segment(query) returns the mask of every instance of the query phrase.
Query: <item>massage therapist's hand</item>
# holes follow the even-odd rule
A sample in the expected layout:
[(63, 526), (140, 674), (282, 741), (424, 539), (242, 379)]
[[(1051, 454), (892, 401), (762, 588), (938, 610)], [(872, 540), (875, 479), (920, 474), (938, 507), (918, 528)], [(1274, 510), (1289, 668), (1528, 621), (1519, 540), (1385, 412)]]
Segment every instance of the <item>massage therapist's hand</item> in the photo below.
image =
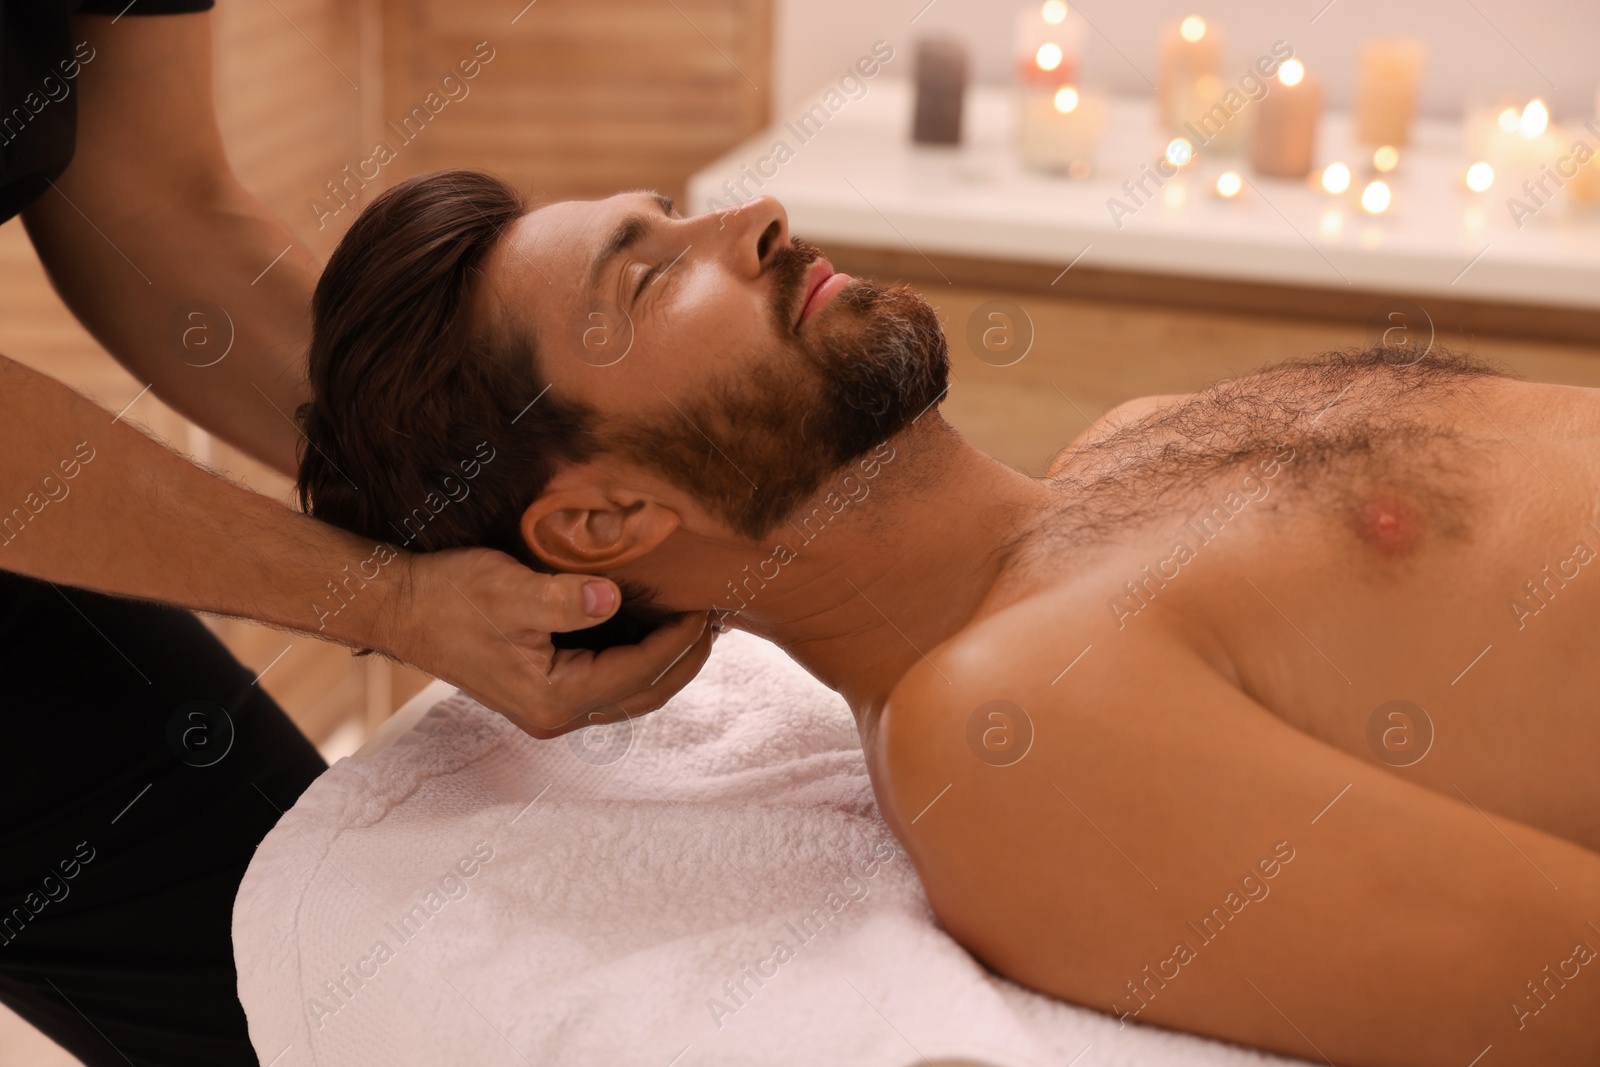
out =
[(621, 604), (617, 586), (607, 579), (575, 574), (550, 575), (532, 570), (510, 556), (494, 550), (473, 548), (402, 556), (409, 568), (405, 594), (393, 605), (389, 653), (455, 685), (532, 736), (545, 739), (591, 725), (633, 717), (658, 709), (701, 670), (715, 637), (707, 615), (694, 614), (657, 630), (638, 645), (613, 647), (600, 652), (552, 647), (551, 633), (584, 629), (609, 619)]

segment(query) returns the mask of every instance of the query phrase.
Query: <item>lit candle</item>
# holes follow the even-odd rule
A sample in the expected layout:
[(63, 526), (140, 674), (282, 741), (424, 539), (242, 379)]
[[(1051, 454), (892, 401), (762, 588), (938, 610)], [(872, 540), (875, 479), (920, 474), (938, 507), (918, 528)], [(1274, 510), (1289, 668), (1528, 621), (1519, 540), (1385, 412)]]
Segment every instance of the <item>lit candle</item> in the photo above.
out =
[(1407, 143), (1416, 105), (1417, 93), (1426, 53), (1421, 42), (1401, 40), (1372, 41), (1363, 48), (1356, 97), (1356, 133), (1358, 142), (1371, 146), (1403, 146)]
[(916, 54), (913, 141), (917, 143), (953, 145), (960, 143), (964, 95), (967, 78), (967, 52), (963, 43), (955, 38), (939, 37), (920, 40)]
[(1045, 0), (1040, 6), (1029, 6), (1018, 13), (1014, 53), (1017, 76), (1017, 145), (1022, 164), (1033, 169), (1083, 176), (1090, 171), (1094, 148), (1104, 127), (1106, 103), (1103, 98), (1083, 92), (1076, 82), (1085, 24), (1062, 0)]
[(1252, 163), (1258, 173), (1276, 177), (1301, 178), (1309, 175), (1314, 157), (1317, 125), (1324, 96), (1320, 82), (1310, 75), (1299, 60), (1289, 59), (1281, 64), (1266, 96), (1257, 105), (1257, 124), (1254, 132)]
[(1030, 6), (1019, 12), (1016, 27), (1015, 61), (1019, 84), (1052, 88), (1077, 82), (1079, 61), (1084, 33), (1084, 23), (1060, 0), (1048, 0), (1040, 6)]
[(1537, 97), (1522, 107), (1501, 106), (1469, 112), (1466, 122), (1468, 158), (1483, 161), (1492, 171), (1493, 185), (1515, 195), (1523, 195), (1524, 182), (1537, 182), (1569, 149), (1571, 143), (1550, 125), (1548, 107)]
[(1209, 155), (1230, 156), (1244, 154), (1253, 120), (1253, 108), (1236, 103), (1231, 110), (1225, 101), (1230, 93), (1238, 100), (1243, 100), (1238, 91), (1214, 75), (1207, 74), (1188, 82), (1175, 93), (1177, 113), (1181, 118), (1173, 130), (1199, 141)]
[(1191, 15), (1167, 31), (1163, 38), (1157, 84), (1158, 108), (1163, 128), (1174, 131), (1185, 122), (1196, 117), (1185, 112), (1191, 106), (1195, 81), (1208, 76), (1215, 78), (1218, 74), (1221, 45), (1218, 33), (1199, 16)]
[(1067, 173), (1075, 177), (1086, 175), (1092, 166), (1094, 150), (1105, 125), (1107, 105), (1103, 96), (1086, 92), (1074, 85), (1065, 84), (1050, 88), (1023, 85), (1019, 90), (1018, 148), (1023, 165), (1041, 171)]

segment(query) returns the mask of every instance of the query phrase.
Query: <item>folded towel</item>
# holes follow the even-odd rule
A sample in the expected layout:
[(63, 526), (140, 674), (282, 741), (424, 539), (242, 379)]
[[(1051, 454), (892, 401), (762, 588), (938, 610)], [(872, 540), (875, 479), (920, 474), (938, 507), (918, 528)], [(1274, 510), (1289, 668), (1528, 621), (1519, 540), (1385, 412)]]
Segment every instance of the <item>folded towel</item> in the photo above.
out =
[(702, 674), (661, 711), (634, 722), (537, 742), (460, 693), (435, 706), (412, 730), (378, 753), (341, 760), (313, 784), (261, 844), (238, 893), (233, 923), (240, 991), (258, 1057), (270, 1065), (551, 1064), (659, 1067), (766, 1064), (907, 1066), (911, 1064), (1254, 1065), (1299, 1062), (1117, 1020), (1036, 994), (989, 973), (938, 927), (912, 865), (878, 814), (851, 715), (843, 702), (767, 642), (734, 631), (722, 637)]

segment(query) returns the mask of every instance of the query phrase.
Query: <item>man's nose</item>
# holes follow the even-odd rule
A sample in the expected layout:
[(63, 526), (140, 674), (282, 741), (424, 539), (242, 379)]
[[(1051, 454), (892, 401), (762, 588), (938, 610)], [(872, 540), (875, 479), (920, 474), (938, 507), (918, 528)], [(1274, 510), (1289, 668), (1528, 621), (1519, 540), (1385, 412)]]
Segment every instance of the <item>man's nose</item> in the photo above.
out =
[(779, 248), (786, 247), (790, 240), (787, 214), (782, 205), (772, 196), (760, 196), (719, 214), (719, 224), (730, 243), (734, 269), (740, 274), (752, 277), (759, 275), (767, 266)]

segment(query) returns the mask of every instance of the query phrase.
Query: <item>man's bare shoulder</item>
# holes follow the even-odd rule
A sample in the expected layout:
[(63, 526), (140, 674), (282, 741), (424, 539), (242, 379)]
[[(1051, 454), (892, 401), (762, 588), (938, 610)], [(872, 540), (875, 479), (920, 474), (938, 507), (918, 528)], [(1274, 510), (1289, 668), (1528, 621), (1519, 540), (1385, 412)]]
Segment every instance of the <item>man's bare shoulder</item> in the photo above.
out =
[(922, 780), (976, 769), (972, 762), (995, 767), (1028, 746), (1041, 728), (1076, 733), (1091, 728), (1094, 717), (1111, 712), (1113, 703), (1139, 692), (1143, 701), (1160, 700), (1161, 680), (1194, 668), (1196, 654), (1181, 637), (1152, 625), (1137, 635), (1108, 629), (1104, 603), (1089, 575), (1015, 600), (985, 614), (921, 658), (896, 685), (880, 717), (873, 747), (885, 768), (894, 767), (897, 785), (912, 789)]
[(996, 610), (986, 611), (920, 660), (897, 685), (895, 695), (914, 695), (924, 700), (947, 700), (954, 695), (995, 688), (998, 676), (1010, 677), (1022, 688), (1042, 677), (1046, 686), (1066, 664), (1055, 662), (1076, 641), (1075, 652), (1094, 640), (1095, 633), (1102, 631), (1103, 603), (1088, 588), (1088, 580), (1073, 580), (1015, 599)]
[(1052, 460), (1047, 477), (1058, 474), (1074, 450), (1105, 437), (1131, 423), (1169, 407), (1175, 403), (1189, 398), (1194, 394), (1167, 394), (1141, 397), (1126, 401), (1109, 409), (1062, 449)]
[[(1401, 1063), (1440, 1067), (1468, 1062), (1488, 1044), (1520, 1042), (1534, 1062), (1597, 1062), (1600, 992), (1588, 991), (1585, 1008), (1525, 1025), (1538, 1003), (1506, 1009), (1505, 992), (1543, 964), (1528, 946), (1564, 944), (1600, 891), (1600, 856), (1438, 794), (1304, 734), (1261, 706), (1178, 633), (1158, 626), (1111, 632), (1066, 591), (1046, 591), (987, 616), (926, 656), (893, 691), (870, 759), (881, 809), (918, 869), (931, 906), (946, 930), (986, 965), (1032, 989), (1110, 1013), (1294, 1055), (1313, 1055), (1304, 1033), (1336, 1061), (1378, 1067)], [(1268, 988), (1301, 1029), (1287, 1026), (1258, 996)]]

